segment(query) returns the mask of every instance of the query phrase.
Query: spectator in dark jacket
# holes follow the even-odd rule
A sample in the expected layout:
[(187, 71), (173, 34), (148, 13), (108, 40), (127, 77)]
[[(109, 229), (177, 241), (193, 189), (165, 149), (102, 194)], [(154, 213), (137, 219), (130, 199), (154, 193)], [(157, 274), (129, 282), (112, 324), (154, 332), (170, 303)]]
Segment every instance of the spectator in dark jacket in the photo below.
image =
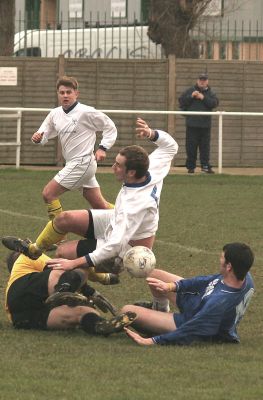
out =
[[(210, 164), (210, 147), (211, 125), (211, 116), (207, 115), (186, 115), (186, 151), (187, 155), (186, 166), (188, 173), (194, 173), (196, 168), (197, 152), (199, 147), (200, 156), (201, 171), (205, 173), (214, 173)], [(216, 95), (208, 85), (208, 75), (204, 73), (199, 75), (198, 79), (195, 85), (186, 90), (179, 98), (180, 108), (184, 111), (212, 111), (212, 109), (218, 106), (219, 102)]]

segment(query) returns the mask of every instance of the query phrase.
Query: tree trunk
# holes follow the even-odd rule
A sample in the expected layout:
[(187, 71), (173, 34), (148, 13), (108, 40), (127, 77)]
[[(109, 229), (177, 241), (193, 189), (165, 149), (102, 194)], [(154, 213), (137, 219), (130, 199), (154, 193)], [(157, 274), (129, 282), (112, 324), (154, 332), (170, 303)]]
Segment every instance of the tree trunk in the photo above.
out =
[(198, 58), (198, 45), (190, 37), (189, 33), (193, 28), (197, 22), (198, 18), (209, 4), (212, 0), (151, 0), (148, 35), (153, 42), (157, 44), (161, 44), (167, 58), (169, 54), (174, 54), (179, 58)]
[(15, 0), (1, 0), (0, 3), (0, 56), (12, 56), (14, 47), (14, 37), (15, 29), (14, 25), (15, 23)]

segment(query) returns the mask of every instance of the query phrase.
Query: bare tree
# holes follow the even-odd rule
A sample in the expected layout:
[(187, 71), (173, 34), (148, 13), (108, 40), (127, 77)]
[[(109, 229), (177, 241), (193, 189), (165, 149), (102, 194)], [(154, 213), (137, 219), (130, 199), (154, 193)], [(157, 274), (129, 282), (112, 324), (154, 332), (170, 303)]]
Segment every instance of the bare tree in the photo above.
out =
[(148, 35), (153, 42), (157, 44), (161, 44), (167, 57), (170, 54), (174, 54), (179, 58), (198, 58), (198, 47), (196, 42), (192, 41), (189, 34), (196, 24), (199, 18), (208, 7), (212, 0), (151, 0), (150, 6), (149, 25)]
[(14, 35), (15, 27), (14, 29), (15, 17), (15, 0), (1, 0), (0, 3), (0, 56), (11, 56), (13, 53), (14, 39)]

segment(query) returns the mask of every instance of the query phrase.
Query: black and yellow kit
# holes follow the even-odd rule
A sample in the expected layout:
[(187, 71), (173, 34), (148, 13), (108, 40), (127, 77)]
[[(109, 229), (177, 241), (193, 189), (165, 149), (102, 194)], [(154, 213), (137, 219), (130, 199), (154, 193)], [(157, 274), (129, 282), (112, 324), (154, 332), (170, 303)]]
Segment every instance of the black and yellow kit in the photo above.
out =
[(49, 310), (45, 303), (45, 301), (48, 296), (48, 281), (51, 269), (45, 267), (46, 263), (50, 258), (44, 254), (40, 256), (37, 260), (33, 260), (21, 254), (15, 262), (11, 272), (9, 280), (6, 289), (5, 303), (7, 313), (15, 328), (30, 329), (46, 329), (47, 318), (49, 314)]

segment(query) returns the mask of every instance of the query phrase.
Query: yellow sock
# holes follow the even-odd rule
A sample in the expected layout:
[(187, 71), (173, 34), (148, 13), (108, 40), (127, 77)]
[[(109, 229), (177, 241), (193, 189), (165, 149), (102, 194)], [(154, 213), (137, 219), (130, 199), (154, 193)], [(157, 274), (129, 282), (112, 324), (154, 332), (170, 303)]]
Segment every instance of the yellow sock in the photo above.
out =
[(49, 219), (52, 220), (56, 217), (55, 216), (62, 212), (62, 207), (59, 199), (56, 199), (47, 204), (47, 208)]
[(96, 273), (94, 267), (90, 267), (88, 270), (88, 279), (93, 282), (98, 282), (102, 284), (107, 284), (107, 283), (109, 279), (109, 274), (107, 273)]
[[(59, 242), (64, 239), (64, 238), (66, 234), (67, 233), (59, 232), (54, 225), (53, 221), (49, 221), (43, 230), (37, 238), (35, 248), (42, 249), (40, 250), (45, 250), (49, 248), (52, 244), (55, 244)], [(31, 250), (31, 244), (30, 246), (30, 252)]]

